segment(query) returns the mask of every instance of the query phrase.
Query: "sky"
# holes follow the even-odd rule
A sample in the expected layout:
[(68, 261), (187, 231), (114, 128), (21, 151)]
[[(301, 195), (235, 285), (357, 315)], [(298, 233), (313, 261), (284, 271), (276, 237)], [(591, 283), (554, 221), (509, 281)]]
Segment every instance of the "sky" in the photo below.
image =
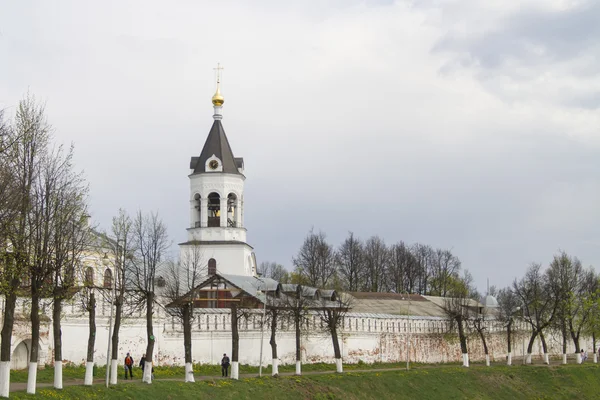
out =
[(222, 121), (235, 156), (245, 158), (245, 224), (258, 261), (275, 261), (289, 267), (309, 229), (322, 230), (332, 244), (339, 245), (350, 231), (364, 239), (377, 234), (390, 244), (402, 241), (453, 250), (483, 292), (487, 281), (502, 288), (521, 276), (532, 261), (547, 265), (560, 249), (580, 258), (585, 266), (600, 266), (600, 23), (600, 2), (569, 0), (425, 0), (405, 1), (305, 0), (301, 2), (274, 1), (18, 1), (0, 0), (0, 105), (10, 117), (27, 90), (43, 102), (57, 142), (75, 144), (76, 164), (90, 183), (90, 209), (95, 223), (106, 230), (118, 209), (158, 211), (167, 224), (173, 245), (185, 241), (189, 215), (189, 159), (199, 155), (213, 121), (211, 98), (215, 89), (214, 68), (219, 61), (224, 67), (221, 90), (225, 98)]

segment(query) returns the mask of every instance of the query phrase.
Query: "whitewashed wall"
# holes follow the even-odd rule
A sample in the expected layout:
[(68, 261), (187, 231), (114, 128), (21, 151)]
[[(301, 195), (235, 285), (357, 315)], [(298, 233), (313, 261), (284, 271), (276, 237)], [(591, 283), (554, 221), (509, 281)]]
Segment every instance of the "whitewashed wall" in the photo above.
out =
[[(396, 317), (385, 318), (356, 314), (346, 318), (340, 334), (340, 341), (344, 362), (348, 363), (365, 362), (402, 362), (406, 360), (407, 340), (409, 344), (410, 361), (427, 363), (457, 361), (462, 358), (456, 333), (446, 333), (446, 324), (443, 320)], [(230, 316), (227, 310), (215, 310), (215, 312), (201, 315), (194, 321), (193, 336), (193, 358), (196, 363), (218, 364), (223, 353), (231, 354)], [(183, 365), (183, 334), (177, 321), (158, 308), (154, 328), (156, 340), (155, 355), (157, 365)], [(63, 360), (77, 364), (85, 364), (88, 333), (87, 316), (78, 311), (77, 302), (65, 304), (63, 324)], [(333, 362), (333, 350), (330, 337), (320, 332), (321, 326), (318, 316), (313, 316), (306, 327), (311, 333), (302, 337), (302, 358), (304, 363), (321, 362)], [(124, 319), (120, 333), (119, 349), (120, 359), (124, 359), (126, 353), (130, 351), (136, 361), (145, 352), (146, 334), (145, 320), (139, 312), (132, 318)], [(240, 324), (240, 348), (239, 357), (242, 364), (258, 365), (260, 350), (260, 320), (262, 316), (258, 313)], [(97, 326), (95, 360), (98, 365), (105, 365), (108, 336), (108, 304), (100, 297), (97, 308)], [(295, 338), (289, 321), (279, 320), (277, 338), (279, 359), (282, 364), (295, 363)], [(491, 360), (502, 361), (506, 358), (506, 335), (501, 324), (490, 324), (489, 345)], [(51, 321), (45, 316), (41, 331), (40, 350), (40, 364), (51, 364), (53, 359), (53, 343)], [(16, 320), (12, 343), (13, 352), (22, 342), (29, 348), (31, 335), (29, 320), (21, 317)], [(484, 356), (481, 341), (473, 333), (469, 338), (469, 351), (472, 360), (482, 360)], [(518, 333), (513, 340), (513, 355), (519, 357), (530, 336), (526, 333)], [(550, 353), (557, 355), (562, 352), (560, 335), (546, 333)], [(263, 365), (269, 364), (271, 359), (270, 330), (267, 326), (263, 340)], [(590, 353), (593, 351), (590, 338), (583, 338), (580, 345)], [(540, 341), (536, 340), (533, 351), (534, 355), (541, 356), (542, 350)], [(24, 357), (22, 353), (14, 362), (14, 367), (24, 367)], [(27, 312), (27, 302), (20, 301), (17, 308), (20, 313)], [(568, 340), (568, 352), (573, 353), (572, 341)], [(44, 315), (51, 315), (47, 307)]]

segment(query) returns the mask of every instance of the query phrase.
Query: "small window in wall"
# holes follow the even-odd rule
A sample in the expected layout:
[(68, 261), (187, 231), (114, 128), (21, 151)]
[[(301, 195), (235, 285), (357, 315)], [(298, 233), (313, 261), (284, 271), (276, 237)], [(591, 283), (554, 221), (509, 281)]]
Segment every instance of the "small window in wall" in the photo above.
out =
[(208, 262), (208, 275), (215, 275), (216, 273), (216, 261), (214, 258), (210, 258)]
[(112, 286), (112, 272), (110, 269), (106, 269), (104, 273), (104, 280), (103, 284), (104, 288), (111, 288)]
[(92, 267), (88, 267), (86, 270), (85, 275), (85, 280), (84, 282), (86, 286), (93, 286), (94, 284), (94, 271)]

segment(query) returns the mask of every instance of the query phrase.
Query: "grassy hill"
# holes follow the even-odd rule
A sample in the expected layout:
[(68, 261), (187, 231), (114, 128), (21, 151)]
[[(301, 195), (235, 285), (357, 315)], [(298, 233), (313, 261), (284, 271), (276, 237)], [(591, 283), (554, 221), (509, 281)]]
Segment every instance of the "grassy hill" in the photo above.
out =
[(559, 366), (496, 366), (489, 368), (477, 366), (468, 369), (455, 366), (420, 367), (409, 371), (391, 371), (347, 372), (343, 374), (323, 373), (316, 375), (251, 378), (243, 378), (239, 381), (225, 380), (209, 378), (194, 384), (187, 384), (174, 380), (157, 380), (151, 385), (142, 384), (138, 381), (123, 383), (107, 389), (98, 384), (91, 388), (80, 386), (68, 386), (63, 390), (39, 389), (37, 396), (29, 396), (22, 392), (11, 393), (12, 399), (85, 399), (90, 398), (105, 399), (188, 399), (217, 398), (221, 400), (231, 399), (411, 399), (588, 399), (600, 397), (600, 368), (593, 364)]

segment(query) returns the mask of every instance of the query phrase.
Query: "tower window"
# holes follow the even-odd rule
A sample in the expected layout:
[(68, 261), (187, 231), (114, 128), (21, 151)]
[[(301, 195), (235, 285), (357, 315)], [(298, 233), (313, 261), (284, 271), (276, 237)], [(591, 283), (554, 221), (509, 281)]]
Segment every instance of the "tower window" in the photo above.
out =
[(214, 258), (210, 258), (208, 262), (208, 275), (215, 275), (216, 273), (216, 261)]

